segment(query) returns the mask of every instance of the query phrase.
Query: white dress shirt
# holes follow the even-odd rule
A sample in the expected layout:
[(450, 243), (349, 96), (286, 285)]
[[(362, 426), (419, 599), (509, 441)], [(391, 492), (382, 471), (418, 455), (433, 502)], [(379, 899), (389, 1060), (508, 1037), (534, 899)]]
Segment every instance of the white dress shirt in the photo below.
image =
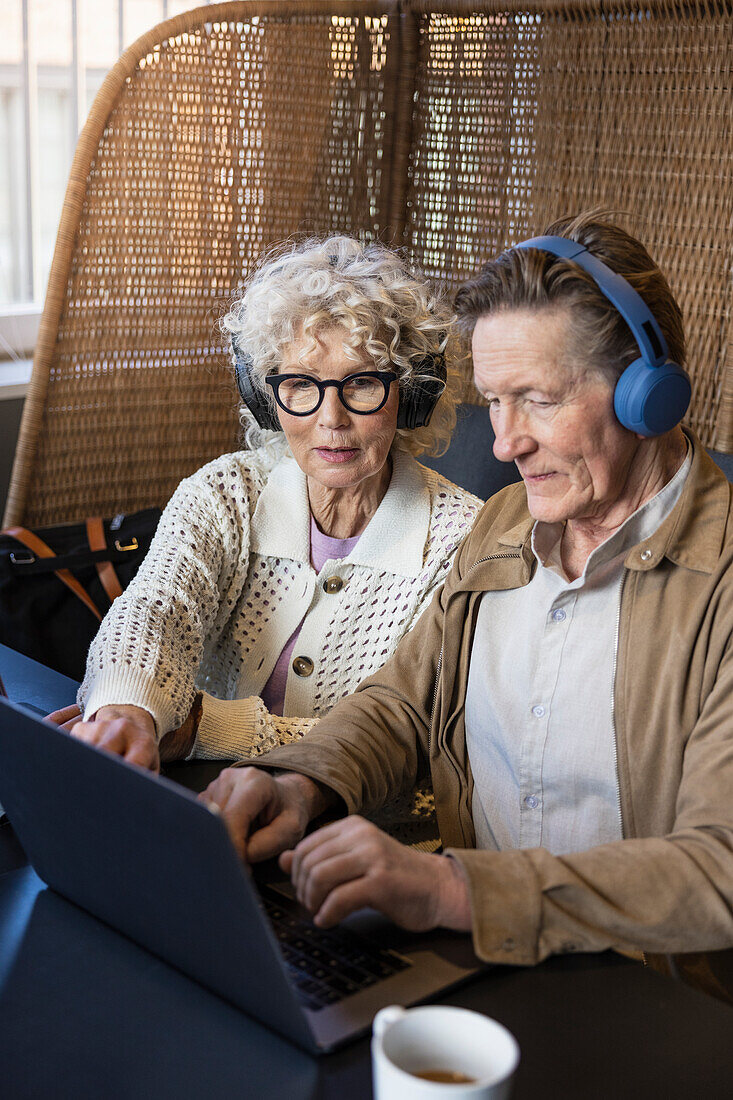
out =
[(465, 711), (467, 747), (475, 785), (472, 806), (477, 848), (497, 850), (542, 847), (559, 856), (622, 838), (613, 707), (614, 682), (625, 556), (629, 549), (649, 538), (667, 517), (678, 500), (691, 465), (691, 453), (665, 487), (630, 516), (618, 530), (591, 553), (581, 576), (570, 582), (563, 569), (560, 552), (563, 524), (535, 523), (531, 546), (538, 563), (530, 584), (517, 589), (487, 593), (482, 597), (471, 656)]

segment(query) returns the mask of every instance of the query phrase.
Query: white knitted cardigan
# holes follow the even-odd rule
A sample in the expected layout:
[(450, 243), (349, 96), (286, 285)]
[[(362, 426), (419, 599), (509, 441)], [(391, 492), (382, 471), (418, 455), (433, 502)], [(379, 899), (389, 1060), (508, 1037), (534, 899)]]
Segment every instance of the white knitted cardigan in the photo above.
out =
[[(245, 759), (302, 736), (315, 722), (390, 657), (401, 637), (412, 627), (447, 574), (455, 550), (472, 525), (481, 502), (397, 449), (393, 453), (393, 473), (387, 493), (352, 552), (344, 559), (327, 561), (318, 574), (310, 564), (310, 516), (306, 479), (283, 441), (275, 446), (221, 456), (181, 483), (165, 509), (149, 552), (135, 579), (107, 614), (92, 645), (78, 701), (87, 717), (106, 704), (133, 704), (151, 713), (159, 734), (179, 727), (189, 713), (196, 688), (204, 691), (203, 715), (192, 756)], [(259, 697), (281, 652), (302, 619), (303, 623), (295, 650), (288, 675), (284, 705), (286, 718), (270, 714)]]

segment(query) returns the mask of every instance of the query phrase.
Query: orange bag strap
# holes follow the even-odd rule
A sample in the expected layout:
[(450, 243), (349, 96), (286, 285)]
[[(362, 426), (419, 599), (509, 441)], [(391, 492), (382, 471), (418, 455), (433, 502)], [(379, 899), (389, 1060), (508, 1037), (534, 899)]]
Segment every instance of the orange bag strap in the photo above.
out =
[[(99, 579), (111, 603), (122, 594), (123, 590), (113, 564), (108, 561), (97, 561), (95, 565)], [(102, 517), (92, 517), (85, 519), (87, 534), (90, 550), (95, 551), (103, 550), (107, 548)]]
[[(10, 535), (23, 545), (39, 558), (53, 558), (58, 556), (49, 546), (33, 532), (23, 527), (12, 527), (6, 529), (3, 533)], [(94, 602), (83, 587), (68, 569), (59, 569), (54, 571), (59, 580), (67, 586), (87, 607), (100, 622), (103, 617)]]

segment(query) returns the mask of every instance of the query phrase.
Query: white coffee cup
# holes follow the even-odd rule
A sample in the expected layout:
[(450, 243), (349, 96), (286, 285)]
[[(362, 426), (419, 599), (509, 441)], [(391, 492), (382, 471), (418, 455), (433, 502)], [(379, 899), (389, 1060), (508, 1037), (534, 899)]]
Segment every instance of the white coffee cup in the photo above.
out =
[[(509, 1096), (512, 1077), (519, 1061), (519, 1047), (511, 1033), (494, 1019), (462, 1008), (436, 1005), (406, 1009), (400, 1006), (390, 1006), (378, 1012), (373, 1020), (372, 1063), (375, 1100), (438, 1100), (442, 1097), (464, 1100), (504, 1100)], [(472, 1078), (472, 1082), (446, 1083), (419, 1077), (414, 1074), (434, 1070), (453, 1072)]]

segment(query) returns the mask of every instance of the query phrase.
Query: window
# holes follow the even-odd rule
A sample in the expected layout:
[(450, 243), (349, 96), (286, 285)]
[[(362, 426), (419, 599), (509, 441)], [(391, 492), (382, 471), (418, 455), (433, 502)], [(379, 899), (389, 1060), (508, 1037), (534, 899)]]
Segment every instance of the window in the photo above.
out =
[(76, 141), (91, 104), (107, 72), (128, 45), (158, 22), (196, 5), (194, 0), (2, 0), (3, 15), (0, 39), (0, 359), (18, 360), (32, 351), (50, 267), (61, 208)]

